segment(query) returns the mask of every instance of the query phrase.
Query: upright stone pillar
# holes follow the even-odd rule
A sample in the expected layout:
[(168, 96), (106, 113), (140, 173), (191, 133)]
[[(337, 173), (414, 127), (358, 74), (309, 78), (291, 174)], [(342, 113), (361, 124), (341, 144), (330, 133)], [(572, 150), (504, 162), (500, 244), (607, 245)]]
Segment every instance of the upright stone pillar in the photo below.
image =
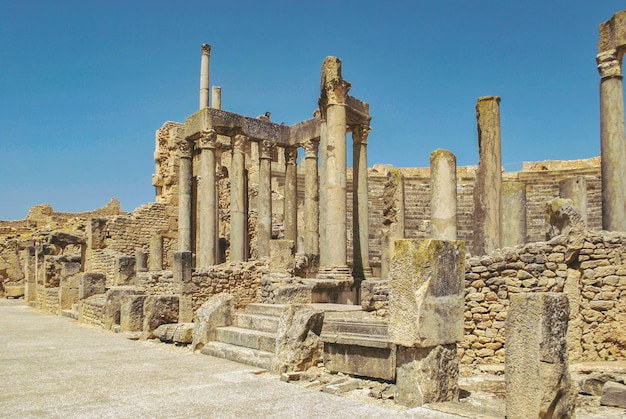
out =
[(367, 140), (371, 127), (364, 125), (352, 126), (353, 148), (353, 253), (353, 277), (364, 278), (371, 275), (371, 269), (369, 263), (369, 234), (368, 189), (367, 152)]
[(285, 150), (285, 189), (284, 212), (284, 234), (285, 240), (291, 240), (297, 243), (297, 164), (297, 158), (298, 152), (296, 147), (287, 147)]
[(231, 142), (232, 146), (232, 154), (230, 176), (231, 199), (230, 200), (230, 261), (246, 261), (246, 256), (247, 228), (246, 217), (247, 213), (246, 202), (245, 147), (247, 140), (246, 136), (238, 134), (233, 137)]
[(587, 201), (587, 182), (585, 176), (575, 176), (565, 179), (559, 183), (560, 191), (560, 197), (571, 200), (574, 207), (579, 213), (586, 227), (588, 222)]
[(163, 236), (160, 234), (156, 234), (150, 238), (149, 263), (149, 270), (163, 270)]
[(201, 132), (198, 142), (198, 146), (201, 151), (200, 155), (199, 168), (200, 179), (198, 188), (197, 205), (198, 210), (197, 219), (199, 240), (197, 241), (198, 245), (197, 254), (197, 266), (204, 268), (215, 265), (217, 252), (217, 231), (216, 200), (215, 153), (217, 134), (215, 130), (210, 129)]
[(575, 405), (576, 391), (569, 374), (566, 338), (569, 311), (567, 295), (559, 293), (515, 293), (510, 295), (510, 303), (505, 326), (506, 352), (505, 368), (506, 390), (506, 417), (511, 419), (522, 418), (568, 418), (573, 416)]
[(524, 244), (526, 243), (527, 228), (526, 207), (526, 192), (524, 183), (510, 181), (512, 182), (503, 182), (501, 190), (501, 220), (500, 237), (501, 247), (511, 247)]
[(439, 149), (431, 152), (430, 159), (431, 229), (431, 234), (433, 239), (442, 240), (457, 240), (457, 197), (456, 158), (454, 154), (446, 150)]
[(208, 44), (203, 44), (202, 47), (201, 73), (200, 76), (200, 95), (199, 108), (201, 109), (209, 107), (209, 102), (210, 64), (210, 60), (211, 46)]
[(326, 242), (326, 227), (327, 195), (325, 177), (326, 179), (326, 159), (328, 139), (327, 140), (328, 133), (325, 115), (318, 109), (315, 116), (320, 118), (320, 138), (319, 159), (320, 163), (319, 182), (319, 246), (320, 261), (328, 260), (328, 248), (325, 246)]
[(321, 267), (327, 271), (338, 270), (342, 271), (347, 268), (347, 261), (346, 184), (347, 163), (346, 156), (346, 100), (351, 85), (341, 77), (341, 61), (335, 57), (327, 57), (324, 62), (322, 72), (321, 111), (325, 115), (327, 135), (327, 145), (322, 151), (325, 155), (325, 174), (324, 178), (326, 195), (325, 200), (325, 222), (326, 228), (325, 243), (320, 244), (328, 250), (324, 254), (324, 260), (320, 260)]
[(146, 272), (148, 269), (147, 263), (148, 261), (148, 255), (143, 248), (136, 248), (135, 251), (135, 268), (137, 273), (140, 272)]
[(444, 241), (428, 239), (423, 241), (411, 240), (396, 240), (390, 278), (389, 311), (390, 315), (388, 337), (397, 346), (396, 402), (412, 408), (429, 402), (457, 401), (459, 392), (457, 343), (463, 340), (465, 250), (463, 241)]
[(191, 251), (192, 223), (192, 152), (193, 150), (191, 142), (186, 139), (178, 143), (180, 156), (179, 173), (179, 214), (178, 227), (179, 238), (178, 236), (179, 251)]
[(390, 169), (387, 175), (387, 180), (384, 187), (383, 200), (383, 227), (381, 233), (381, 279), (388, 279), (394, 250), (394, 244), (396, 239), (404, 239), (405, 233), (404, 178), (402, 172), (398, 169)]
[(319, 254), (319, 231), (320, 227), (319, 216), (318, 154), (319, 140), (313, 139), (304, 143), (303, 147), (305, 154), (304, 159), (305, 183), (304, 208), (304, 252), (310, 254)]
[(211, 107), (215, 109), (221, 109), (222, 106), (221, 101), (221, 87), (217, 86), (213, 86), (212, 89), (212, 96)]
[(603, 229), (615, 231), (626, 231), (626, 141), (624, 119), (624, 104), (620, 53), (615, 48), (607, 51), (601, 50), (597, 57), (598, 69), (601, 77), (600, 88), (601, 165), (602, 179), (602, 201)]
[(272, 235), (272, 210), (271, 187), (271, 151), (272, 145), (271, 141), (266, 140), (259, 142), (259, 165), (257, 206), (258, 222), (257, 247), (258, 257), (270, 257), (270, 243)]
[(472, 252), (475, 255), (487, 254), (500, 247), (500, 201), (502, 177), (500, 121), (500, 115), (499, 106), (500, 98), (495, 96), (479, 97), (476, 107), (479, 150), (479, 161), (474, 189), (474, 236)]

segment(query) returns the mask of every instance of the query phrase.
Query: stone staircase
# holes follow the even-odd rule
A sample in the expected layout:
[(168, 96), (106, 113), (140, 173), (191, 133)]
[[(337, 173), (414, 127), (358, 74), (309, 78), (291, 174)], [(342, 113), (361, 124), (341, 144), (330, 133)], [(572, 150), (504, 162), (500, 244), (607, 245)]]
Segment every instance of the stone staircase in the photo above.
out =
[(233, 325), (216, 328), (216, 340), (210, 342), (202, 348), (201, 353), (207, 355), (223, 358), (269, 370), (272, 370), (272, 364), (274, 363), (276, 338), (279, 320), (284, 307), (282, 304), (270, 304), (254, 303), (248, 305), (245, 311), (234, 314)]

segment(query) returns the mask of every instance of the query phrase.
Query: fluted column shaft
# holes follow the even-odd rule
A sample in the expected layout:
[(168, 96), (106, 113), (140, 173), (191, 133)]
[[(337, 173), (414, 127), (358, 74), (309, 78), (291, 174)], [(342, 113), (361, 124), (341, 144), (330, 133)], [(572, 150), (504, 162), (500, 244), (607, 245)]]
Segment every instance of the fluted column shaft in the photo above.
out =
[(246, 260), (246, 244), (247, 240), (246, 217), (246, 198), (245, 151), (245, 145), (248, 137), (242, 135), (237, 135), (232, 138), (232, 154), (230, 176), (230, 186), (231, 190), (230, 205), (230, 261), (242, 261)]
[(297, 244), (297, 148), (293, 147), (285, 148), (285, 189), (284, 212), (284, 220), (285, 240), (292, 240)]
[(272, 234), (272, 211), (271, 188), (271, 151), (272, 145), (271, 141), (264, 140), (259, 143), (259, 168), (258, 181), (257, 212), (258, 218), (257, 247), (258, 257), (270, 257), (270, 242)]
[(601, 75), (600, 90), (601, 160), (602, 184), (602, 201), (603, 229), (615, 231), (626, 231), (626, 141), (624, 119), (624, 103), (621, 64), (616, 50), (610, 50), (597, 55), (598, 69)]
[(199, 236), (197, 254), (197, 262), (199, 267), (208, 267), (216, 264), (217, 246), (217, 233), (216, 228), (217, 224), (216, 207), (216, 202), (215, 153), (217, 134), (213, 129), (203, 131), (198, 141), (198, 146), (201, 150), (200, 156), (199, 167), (200, 180), (198, 189), (198, 234)]
[(178, 143), (180, 159), (179, 168), (179, 194), (178, 205), (179, 209), (178, 230), (178, 243), (179, 251), (191, 251), (192, 199), (192, 180), (193, 176), (192, 167), (192, 152), (193, 148), (191, 142), (186, 139)]
[(353, 146), (353, 259), (353, 275), (356, 277), (364, 277), (371, 274), (371, 269), (369, 265), (369, 226), (368, 203), (368, 183), (367, 160), (367, 140), (371, 127), (364, 125), (352, 126)]

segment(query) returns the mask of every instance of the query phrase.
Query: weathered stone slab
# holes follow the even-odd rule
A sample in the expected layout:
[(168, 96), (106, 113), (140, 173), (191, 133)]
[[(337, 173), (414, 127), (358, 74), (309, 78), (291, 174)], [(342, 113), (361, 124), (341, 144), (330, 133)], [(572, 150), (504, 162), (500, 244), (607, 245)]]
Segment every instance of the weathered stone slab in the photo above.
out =
[(602, 389), (602, 394), (600, 404), (604, 406), (610, 406), (622, 408), (626, 408), (626, 385), (611, 381), (607, 381), (604, 385)]
[(135, 265), (136, 261), (135, 257), (125, 256), (118, 256), (115, 261), (115, 285), (121, 286), (126, 285), (133, 285), (135, 277)]
[(189, 283), (192, 278), (192, 270), (193, 264), (192, 257), (192, 253), (187, 251), (181, 252), (174, 252), (174, 264), (173, 269), (174, 281), (178, 283)]
[(122, 298), (120, 312), (120, 325), (121, 331), (141, 332), (143, 328), (143, 323), (144, 317), (143, 312), (143, 308), (146, 296), (144, 295), (127, 295)]
[(105, 291), (106, 279), (106, 275), (102, 273), (88, 272), (83, 273), (80, 279), (79, 296), (80, 299), (85, 299), (94, 295), (99, 294), (103, 294)]
[(322, 329), (324, 317), (324, 312), (307, 305), (287, 305), (284, 309), (279, 321), (276, 339), (275, 367), (271, 369), (281, 373), (292, 371), (303, 371), (317, 364), (322, 358), (322, 350), (323, 346), (320, 336)]
[(143, 326), (143, 337), (147, 339), (154, 337), (153, 333), (161, 324), (178, 323), (179, 307), (179, 297), (174, 295), (151, 295), (146, 297), (143, 308), (144, 321)]
[(172, 324), (164, 324), (160, 326), (153, 332), (154, 336), (164, 342), (170, 342), (182, 344), (191, 343), (193, 339), (192, 334), (194, 326), (193, 323), (174, 323)]
[(569, 309), (567, 297), (563, 294), (551, 293), (520, 293), (511, 295), (509, 308), (505, 326), (506, 334), (506, 361), (505, 365), (506, 387), (506, 414), (508, 418), (549, 417), (571, 417), (574, 411), (576, 392), (569, 376), (566, 337), (568, 323)]
[(398, 346), (397, 353), (396, 389), (395, 402), (410, 407), (420, 406), (426, 403), (431, 403), (458, 400), (459, 391), (458, 382), (458, 358), (456, 344), (450, 344), (427, 348), (410, 348)]
[(216, 328), (231, 325), (235, 309), (235, 296), (226, 293), (222, 293), (214, 296), (209, 300), (202, 304), (200, 308), (196, 311), (193, 322), (194, 324), (192, 346), (192, 350), (200, 350), (209, 342), (215, 340)]
[(392, 259), (389, 302), (390, 310), (389, 337), (392, 342), (407, 347), (431, 347), (459, 342), (463, 339), (464, 281), (465, 250), (463, 241), (444, 241), (428, 239), (421, 241), (404, 239), (395, 241), (394, 257)]
[(270, 263), (269, 268), (271, 273), (286, 272), (292, 272), (295, 265), (295, 244), (293, 240), (270, 240)]
[(109, 330), (115, 325), (119, 325), (121, 316), (121, 307), (123, 298), (128, 295), (142, 295), (145, 291), (132, 286), (120, 286), (118, 287), (113, 287), (107, 291), (107, 298), (106, 302), (104, 326), (105, 330)]

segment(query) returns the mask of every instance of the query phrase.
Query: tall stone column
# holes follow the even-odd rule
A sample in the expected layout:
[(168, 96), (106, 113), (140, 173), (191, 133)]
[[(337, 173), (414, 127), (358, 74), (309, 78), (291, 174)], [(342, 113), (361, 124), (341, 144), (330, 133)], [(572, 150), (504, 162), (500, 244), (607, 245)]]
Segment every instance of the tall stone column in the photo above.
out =
[(500, 241), (501, 247), (511, 247), (524, 244), (526, 243), (527, 228), (526, 205), (526, 194), (525, 185), (520, 182), (511, 181), (502, 183), (501, 194), (501, 218)]
[(197, 254), (197, 262), (199, 267), (205, 268), (216, 264), (217, 244), (217, 233), (216, 228), (217, 222), (216, 209), (216, 189), (215, 185), (216, 181), (215, 172), (216, 163), (215, 158), (215, 153), (217, 134), (215, 130), (210, 129), (202, 132), (198, 141), (198, 146), (201, 150), (199, 164), (200, 166), (199, 170), (200, 178), (198, 196), (198, 214), (197, 218), (199, 235)]
[(266, 140), (259, 142), (259, 164), (258, 185), (257, 206), (258, 222), (257, 247), (258, 257), (270, 257), (270, 242), (272, 235), (272, 211), (271, 188), (271, 149), (273, 145), (271, 141)]
[(457, 197), (456, 158), (454, 154), (446, 150), (439, 149), (432, 152), (430, 158), (431, 231), (432, 238), (438, 240), (457, 240)]
[(287, 147), (285, 150), (285, 188), (284, 211), (284, 231), (285, 240), (292, 240), (297, 244), (297, 157), (298, 153), (296, 147)]
[(232, 152), (230, 176), (230, 186), (231, 190), (230, 205), (230, 261), (242, 261), (246, 260), (246, 244), (247, 240), (246, 215), (246, 201), (245, 148), (247, 140), (247, 136), (238, 134), (233, 137), (231, 142), (232, 146)]
[(192, 152), (193, 150), (192, 143), (186, 139), (178, 142), (180, 159), (179, 168), (179, 195), (178, 204), (179, 208), (178, 235), (179, 251), (191, 251), (192, 223), (192, 186), (193, 182), (192, 165)]
[(559, 183), (560, 193), (560, 198), (571, 199), (574, 207), (580, 214), (581, 217), (586, 226), (588, 222), (587, 199), (587, 184), (586, 177), (581, 175), (582, 176), (574, 176), (564, 180)]
[(305, 152), (304, 159), (305, 182), (304, 203), (304, 252), (310, 254), (319, 254), (319, 196), (318, 173), (318, 150), (319, 140), (315, 139), (311, 139), (304, 143), (303, 147)]
[(326, 241), (326, 212), (327, 208), (326, 199), (327, 195), (325, 177), (326, 179), (326, 151), (328, 142), (327, 137), (327, 126), (325, 116), (318, 108), (315, 116), (320, 118), (320, 136), (319, 159), (320, 166), (319, 170), (319, 247), (320, 261), (328, 260), (328, 249), (325, 245)]
[(475, 255), (487, 254), (500, 247), (500, 199), (502, 178), (500, 120), (499, 102), (500, 98), (496, 96), (479, 97), (476, 108), (479, 150), (479, 161), (474, 189), (474, 236), (472, 252)]
[(613, 49), (598, 54), (597, 59), (598, 69), (601, 77), (600, 88), (600, 111), (601, 145), (602, 199), (603, 229), (617, 231), (626, 231), (626, 142), (624, 118), (624, 104), (622, 80), (622, 72), (620, 58), (617, 50)]
[(325, 155), (325, 188), (326, 192), (325, 205), (325, 222), (326, 226), (325, 243), (320, 244), (327, 249), (324, 260), (320, 260), (321, 267), (331, 270), (338, 268), (347, 268), (347, 262), (346, 183), (347, 162), (346, 157), (346, 100), (351, 84), (341, 78), (341, 61), (334, 57), (328, 57), (323, 64), (322, 103), (322, 112), (325, 116), (327, 135), (327, 146), (322, 151)]
[(367, 276), (371, 276), (371, 269), (369, 263), (369, 235), (368, 190), (367, 153), (367, 140), (371, 127), (364, 125), (352, 126), (353, 148), (353, 253), (353, 276), (363, 278)]
[(200, 77), (200, 93), (199, 108), (201, 109), (209, 107), (209, 89), (210, 60), (211, 46), (208, 44), (203, 44), (202, 47), (201, 72)]

